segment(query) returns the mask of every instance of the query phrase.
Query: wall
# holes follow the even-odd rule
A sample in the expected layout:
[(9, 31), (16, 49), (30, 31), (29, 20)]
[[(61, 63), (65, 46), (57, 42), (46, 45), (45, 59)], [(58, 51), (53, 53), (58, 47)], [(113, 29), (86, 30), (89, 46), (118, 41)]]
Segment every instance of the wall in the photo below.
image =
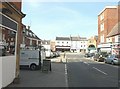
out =
[[(115, 25), (118, 21), (118, 18), (117, 11), (118, 13), (117, 8), (107, 8), (99, 15), (98, 16), (98, 44), (102, 43), (100, 41), (101, 37), (100, 39), (101, 35), (105, 34), (104, 35), (104, 42), (106, 42), (106, 37), (110, 32)], [(101, 31), (100, 26), (103, 22), (104, 24), (104, 29), (105, 30)], [(104, 15), (104, 19), (102, 20), (100, 20), (100, 17), (103, 13)]]
[[(5, 56), (5, 57), (0, 57), (0, 65), (2, 65), (2, 67), (0, 67), (0, 84), (2, 84), (2, 85), (0, 85), (0, 88), (1, 88), (1, 86), (4, 87), (8, 86), (9, 84), (12, 83), (15, 77), (15, 71), (16, 71), (16, 59), (15, 59), (15, 56)], [(3, 77), (1, 78), (1, 77)], [(2, 82), (2, 83), (1, 83)]]

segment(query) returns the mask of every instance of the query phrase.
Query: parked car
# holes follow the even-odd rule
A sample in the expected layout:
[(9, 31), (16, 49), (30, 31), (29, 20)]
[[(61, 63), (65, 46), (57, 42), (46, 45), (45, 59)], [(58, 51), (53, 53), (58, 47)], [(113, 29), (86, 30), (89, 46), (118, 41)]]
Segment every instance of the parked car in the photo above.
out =
[(108, 54), (107, 52), (101, 52), (94, 55), (96, 56), (93, 57), (95, 61), (101, 62), (105, 62), (103, 61), (107, 58)]
[(96, 54), (92, 53), (87, 53), (83, 56), (86, 57), (92, 57)]
[(100, 56), (97, 52), (93, 57), (94, 61), (98, 61), (96, 60), (99, 59), (99, 55)]
[(114, 55), (110, 55), (106, 58), (108, 59), (105, 59), (105, 63), (109, 63), (114, 65), (115, 64), (120, 64), (120, 55), (118, 55), (112, 54)]

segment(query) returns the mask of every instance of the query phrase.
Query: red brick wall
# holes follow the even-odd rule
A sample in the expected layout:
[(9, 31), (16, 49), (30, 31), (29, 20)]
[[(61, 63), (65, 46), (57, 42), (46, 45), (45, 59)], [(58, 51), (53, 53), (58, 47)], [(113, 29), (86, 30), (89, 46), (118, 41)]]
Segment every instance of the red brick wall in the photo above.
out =
[(30, 46), (30, 39), (26, 38), (25, 37), (25, 42), (26, 46)]
[[(104, 35), (104, 42), (106, 42), (106, 37), (112, 29), (116, 24), (118, 22), (118, 18), (117, 13), (118, 12), (117, 9), (113, 8), (109, 9), (111, 8), (107, 9), (109, 8), (105, 9), (103, 12), (104, 14), (104, 18), (101, 22), (100, 19), (100, 14), (98, 17), (98, 45), (100, 43), (100, 39), (101, 35), (105, 34)], [(103, 23), (104, 21), (104, 30), (102, 31), (100, 31), (100, 24)]]
[[(14, 4), (17, 9), (21, 11), (22, 3), (20, 2), (12, 2), (10, 3)], [(20, 0), (20, 1), (21, 1), (22, 0)]]
[(37, 45), (37, 41), (36, 40), (32, 40), (32, 45), (35, 46)]

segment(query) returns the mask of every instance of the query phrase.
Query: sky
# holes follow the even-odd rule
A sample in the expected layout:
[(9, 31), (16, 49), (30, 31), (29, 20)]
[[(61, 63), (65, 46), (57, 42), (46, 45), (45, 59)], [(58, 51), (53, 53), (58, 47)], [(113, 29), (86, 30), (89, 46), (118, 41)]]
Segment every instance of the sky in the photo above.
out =
[(53, 2), (55, 1), (49, 2), (41, 2), (37, 0), (35, 0), (33, 1), (23, 2), (22, 5), (22, 12), (26, 14), (26, 16), (27, 17), (23, 18), (23, 25), (24, 23), (27, 27), (28, 25), (32, 28), (31, 29), (40, 39), (44, 40), (54, 40), (56, 36), (75, 36), (86, 37), (88, 38), (92, 36), (97, 35), (98, 31), (98, 14), (102, 11), (105, 6), (117, 5), (119, 3), (115, 2)]

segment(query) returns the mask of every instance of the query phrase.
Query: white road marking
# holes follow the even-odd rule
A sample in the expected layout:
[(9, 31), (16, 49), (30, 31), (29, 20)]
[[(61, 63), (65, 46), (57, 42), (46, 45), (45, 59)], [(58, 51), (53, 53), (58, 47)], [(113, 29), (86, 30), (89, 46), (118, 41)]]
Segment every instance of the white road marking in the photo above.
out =
[(93, 67), (93, 68), (102, 73), (106, 75), (108, 75), (108, 74), (102, 71), (95, 67)]
[(65, 77), (66, 87), (68, 87), (68, 83), (67, 72), (67, 65), (65, 63)]
[(91, 65), (86, 62), (84, 62), (85, 64), (89, 65)]

